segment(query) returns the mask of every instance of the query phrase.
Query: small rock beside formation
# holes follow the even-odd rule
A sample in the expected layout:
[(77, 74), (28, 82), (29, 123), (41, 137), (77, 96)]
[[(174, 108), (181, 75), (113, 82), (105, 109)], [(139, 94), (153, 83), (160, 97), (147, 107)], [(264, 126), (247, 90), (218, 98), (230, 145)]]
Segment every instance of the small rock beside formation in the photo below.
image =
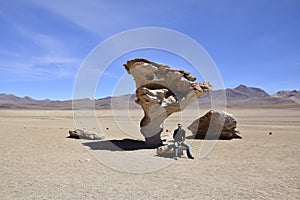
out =
[(69, 136), (70, 134), (69, 138), (81, 139), (94, 140), (100, 140), (105, 138), (105, 136), (97, 134), (96, 132), (84, 130), (82, 129), (76, 129), (73, 131), (69, 131)]
[[(169, 144), (162, 146), (161, 146), (156, 149), (156, 152), (158, 156), (167, 157), (174, 157), (175, 155), (174, 148), (174, 144), (172, 143), (173, 144)], [(179, 146), (178, 151), (178, 155), (179, 157), (183, 155), (183, 150), (186, 149), (182, 146)]]
[(239, 131), (237, 128), (237, 120), (235, 116), (226, 112), (222, 111), (211, 110), (208, 112), (203, 116), (196, 120), (190, 125), (187, 127), (193, 134), (195, 139), (224, 139), (243, 138), (239, 135)]

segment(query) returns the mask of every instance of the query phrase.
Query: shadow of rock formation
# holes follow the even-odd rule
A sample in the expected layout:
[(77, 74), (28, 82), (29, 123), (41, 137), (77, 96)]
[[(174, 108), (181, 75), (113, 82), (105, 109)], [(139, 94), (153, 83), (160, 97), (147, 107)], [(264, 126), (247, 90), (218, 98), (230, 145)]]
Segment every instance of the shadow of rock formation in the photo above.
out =
[(159, 146), (151, 145), (147, 144), (145, 141), (129, 139), (123, 139), (121, 140), (109, 140), (93, 142), (89, 142), (83, 143), (84, 146), (88, 146), (90, 149), (95, 150), (101, 150), (120, 151), (130, 151), (144, 149), (155, 149)]

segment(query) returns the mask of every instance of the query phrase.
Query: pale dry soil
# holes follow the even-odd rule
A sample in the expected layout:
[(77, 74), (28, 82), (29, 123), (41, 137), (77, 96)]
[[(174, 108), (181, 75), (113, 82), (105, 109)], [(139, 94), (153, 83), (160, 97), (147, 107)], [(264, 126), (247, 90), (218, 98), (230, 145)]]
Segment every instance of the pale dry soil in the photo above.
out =
[[(75, 129), (75, 124), (72, 111), (0, 111), (0, 199), (300, 199), (300, 109), (232, 109), (227, 110), (238, 118), (238, 126), (243, 136), (242, 140), (220, 141), (209, 141), (188, 139), (196, 160), (187, 159), (185, 155), (176, 161), (171, 158), (157, 157), (155, 149), (143, 149), (131, 151), (118, 151), (102, 148), (99, 142), (93, 144), (99, 144), (101, 148), (91, 148), (83, 144), (91, 141), (78, 140), (67, 138), (69, 130)], [(142, 139), (139, 130), (138, 123), (142, 116), (141, 111), (97, 111), (96, 113), (100, 128), (95, 125), (95, 129), (105, 135), (107, 139), (116, 139), (120, 141), (125, 138)], [(182, 114), (176, 114), (166, 121), (164, 135), (169, 137), (179, 121), (186, 126), (197, 117), (206, 112), (187, 111)]]

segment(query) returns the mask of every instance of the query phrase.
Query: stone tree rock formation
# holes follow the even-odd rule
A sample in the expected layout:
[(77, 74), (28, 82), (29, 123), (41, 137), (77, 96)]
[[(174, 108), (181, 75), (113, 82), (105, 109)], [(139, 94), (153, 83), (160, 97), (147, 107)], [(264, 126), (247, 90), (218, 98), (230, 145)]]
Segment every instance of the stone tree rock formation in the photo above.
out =
[[(237, 119), (233, 115), (223, 111), (210, 110), (209, 112), (208, 112), (203, 116), (196, 120), (190, 125), (187, 127), (193, 134), (195, 138), (200, 139), (205, 139), (203, 138), (210, 139), (224, 139), (243, 138), (239, 135), (239, 131), (237, 128)], [(221, 134), (220, 132), (221, 129)]]
[(195, 83), (196, 78), (191, 76), (189, 72), (181, 70), (174, 69), (166, 65), (154, 63), (145, 59), (134, 59), (127, 62), (124, 66), (128, 73), (132, 75), (136, 83), (136, 103), (140, 105), (144, 111), (144, 116), (140, 123), (140, 130), (146, 141), (146, 145), (157, 146), (162, 145), (161, 137), (160, 135), (162, 131), (161, 125), (165, 119), (173, 113), (181, 111), (190, 104), (198, 99), (202, 95), (212, 90), (211, 86), (209, 82)]

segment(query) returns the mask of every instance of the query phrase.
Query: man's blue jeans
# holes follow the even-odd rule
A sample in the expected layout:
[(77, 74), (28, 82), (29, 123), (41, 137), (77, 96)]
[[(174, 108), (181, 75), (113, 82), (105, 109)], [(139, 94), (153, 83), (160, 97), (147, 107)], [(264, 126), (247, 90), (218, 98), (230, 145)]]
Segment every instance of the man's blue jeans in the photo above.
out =
[(190, 157), (192, 157), (190, 150), (190, 148), (188, 144), (184, 141), (182, 142), (178, 142), (174, 141), (174, 145), (175, 157), (177, 157), (178, 153), (178, 149), (180, 144), (181, 145), (185, 147), (187, 152), (187, 156)]

